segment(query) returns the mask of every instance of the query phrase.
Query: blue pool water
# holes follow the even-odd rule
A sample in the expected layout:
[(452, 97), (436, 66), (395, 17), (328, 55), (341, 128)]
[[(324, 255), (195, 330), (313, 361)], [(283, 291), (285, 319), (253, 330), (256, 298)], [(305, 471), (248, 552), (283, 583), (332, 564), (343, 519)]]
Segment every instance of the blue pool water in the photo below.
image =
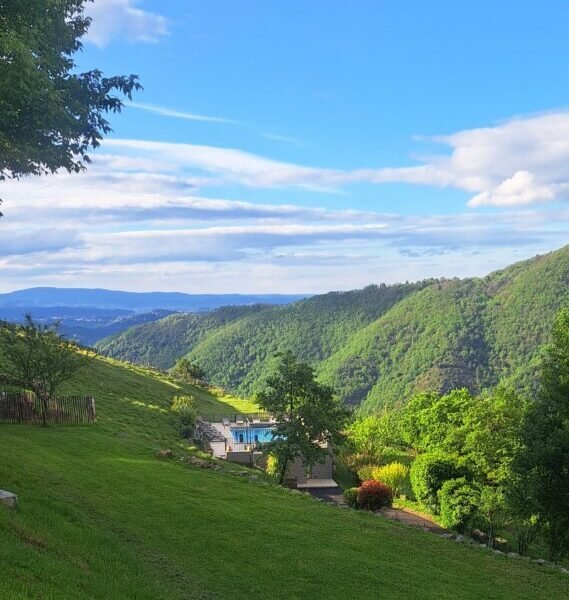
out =
[(232, 427), (231, 431), (234, 442), (248, 444), (272, 442), (274, 429), (270, 427)]

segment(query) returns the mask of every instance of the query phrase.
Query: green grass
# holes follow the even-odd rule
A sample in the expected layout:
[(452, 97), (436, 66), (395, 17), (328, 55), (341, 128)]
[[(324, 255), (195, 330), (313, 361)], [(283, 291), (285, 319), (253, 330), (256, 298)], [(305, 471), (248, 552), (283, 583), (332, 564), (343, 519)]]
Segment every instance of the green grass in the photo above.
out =
[[(0, 598), (9, 600), (22, 598), (55, 599), (84, 599), (278, 598), (343, 599), (358, 597), (415, 599), (428, 598), (550, 599), (567, 597), (569, 578), (559, 572), (462, 546), (369, 514), (338, 509), (277, 487), (226, 474), (192, 467), (183, 462), (184, 449), (176, 443), (174, 422), (167, 409), (170, 397), (181, 389), (150, 372), (100, 360), (80, 376), (73, 389), (96, 394), (99, 421), (95, 426), (42, 428), (16, 425), (0, 425), (3, 455), (0, 465), (0, 486), (17, 492), (20, 499), (20, 511), (0, 510)], [(196, 393), (203, 409), (220, 410), (220, 401), (206, 392), (184, 387), (183, 391)], [(156, 450), (174, 446), (177, 456), (172, 460), (157, 460)], [(245, 404), (234, 408), (245, 411)]]

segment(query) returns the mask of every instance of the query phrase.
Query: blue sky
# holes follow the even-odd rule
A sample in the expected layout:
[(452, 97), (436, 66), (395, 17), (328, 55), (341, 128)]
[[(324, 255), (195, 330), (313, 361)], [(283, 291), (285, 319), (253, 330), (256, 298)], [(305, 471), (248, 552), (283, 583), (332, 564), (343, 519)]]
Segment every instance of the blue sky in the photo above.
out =
[(113, 123), (114, 132), (95, 154), (92, 167), (84, 175), (58, 175), (3, 184), (5, 236), (0, 241), (1, 290), (34, 285), (97, 286), (136, 290), (162, 289), (195, 292), (317, 292), (426, 277), (481, 275), (514, 261), (560, 247), (567, 242), (569, 211), (569, 89), (565, 72), (569, 54), (569, 7), (566, 2), (492, 1), (288, 1), (218, 1), (97, 0), (88, 9), (94, 20), (78, 65), (82, 69), (100, 67), (106, 74), (138, 73), (145, 88)]

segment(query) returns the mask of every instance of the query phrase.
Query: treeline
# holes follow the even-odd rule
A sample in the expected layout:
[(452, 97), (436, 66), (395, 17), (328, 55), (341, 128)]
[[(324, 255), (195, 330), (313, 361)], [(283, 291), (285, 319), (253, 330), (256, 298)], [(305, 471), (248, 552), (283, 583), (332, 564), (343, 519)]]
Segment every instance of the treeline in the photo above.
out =
[(445, 394), (421, 393), (414, 395), (404, 407), (359, 419), (351, 427), (348, 446), (344, 451), (344, 460), (357, 470), (361, 479), (375, 479), (391, 484), (395, 468), (394, 457), (406, 457), (411, 464), (410, 470), (398, 469), (401, 476), (409, 475), (407, 482), (399, 482), (400, 491), (408, 491), (423, 508), (438, 516), (444, 526), (463, 533), (484, 536), (491, 548), (500, 534), (515, 540), (519, 554), (525, 554), (535, 541), (547, 544), (551, 558), (569, 557), (569, 377), (569, 309), (562, 309), (554, 321), (551, 344), (547, 347), (538, 380), (539, 386), (536, 399), (530, 400), (507, 386), (500, 386), (492, 393), (474, 395), (465, 389), (453, 390)]

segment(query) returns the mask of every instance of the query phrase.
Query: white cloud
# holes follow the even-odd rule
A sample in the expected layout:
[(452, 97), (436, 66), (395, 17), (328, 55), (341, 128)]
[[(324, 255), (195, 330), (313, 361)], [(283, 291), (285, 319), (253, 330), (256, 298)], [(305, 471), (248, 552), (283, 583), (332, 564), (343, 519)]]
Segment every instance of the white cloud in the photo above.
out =
[[(2, 182), (3, 217), (0, 221), (0, 286), (5, 289), (47, 284), (216, 291), (320, 291), (361, 286), (373, 281), (390, 281), (428, 276), (479, 274), (566, 243), (569, 209), (543, 208), (528, 210), (533, 205), (563, 198), (569, 189), (569, 175), (564, 168), (569, 160), (569, 112), (512, 121), (491, 128), (461, 132), (436, 140), (449, 146), (452, 152), (426, 158), (416, 167), (392, 168), (325, 169), (280, 161), (237, 149), (150, 141), (107, 139), (85, 173)], [(230, 185), (247, 199), (247, 188), (301, 188), (318, 191), (346, 187), (357, 182), (379, 184), (393, 181), (460, 189), (471, 195), (470, 207), (499, 206), (509, 209), (489, 214), (479, 211), (438, 215), (385, 214), (376, 208), (362, 211), (307, 207), (291, 201), (279, 204), (245, 201), (203, 196), (215, 186)]]
[(549, 201), (554, 199), (556, 195), (554, 186), (550, 184), (538, 184), (533, 174), (527, 171), (518, 171), (510, 178), (505, 180), (493, 189), (481, 193), (473, 197), (468, 203), (469, 206), (474, 207), (489, 205), (506, 207), (532, 204), (538, 202)]
[(125, 39), (131, 42), (140, 42), (153, 43), (168, 34), (168, 21), (164, 16), (144, 10), (137, 6), (141, 3), (136, 0), (95, 0), (93, 4), (87, 5), (85, 13), (93, 19), (85, 40), (99, 47), (105, 47), (115, 38)]
[(129, 104), (130, 107), (141, 110), (154, 113), (163, 116), (185, 120), (206, 122), (229, 123), (238, 123), (235, 121), (222, 117), (208, 116), (172, 109), (151, 104), (133, 102)]
[(115, 139), (105, 142), (109, 147), (140, 156), (158, 156), (182, 169), (207, 172), (211, 183), (229, 183), (258, 188), (275, 188), (298, 187), (311, 190), (329, 192), (357, 183), (379, 184), (398, 183), (458, 189), (473, 195), (468, 205), (472, 207), (487, 205), (510, 207), (564, 199), (569, 190), (569, 173), (566, 166), (569, 162), (569, 111), (512, 120), (494, 127), (466, 130), (447, 136), (440, 136), (432, 140), (450, 148), (452, 152), (424, 157), (420, 165), (403, 167), (360, 168), (345, 170), (314, 167), (279, 161), (237, 149), (177, 143), (122, 139)]

